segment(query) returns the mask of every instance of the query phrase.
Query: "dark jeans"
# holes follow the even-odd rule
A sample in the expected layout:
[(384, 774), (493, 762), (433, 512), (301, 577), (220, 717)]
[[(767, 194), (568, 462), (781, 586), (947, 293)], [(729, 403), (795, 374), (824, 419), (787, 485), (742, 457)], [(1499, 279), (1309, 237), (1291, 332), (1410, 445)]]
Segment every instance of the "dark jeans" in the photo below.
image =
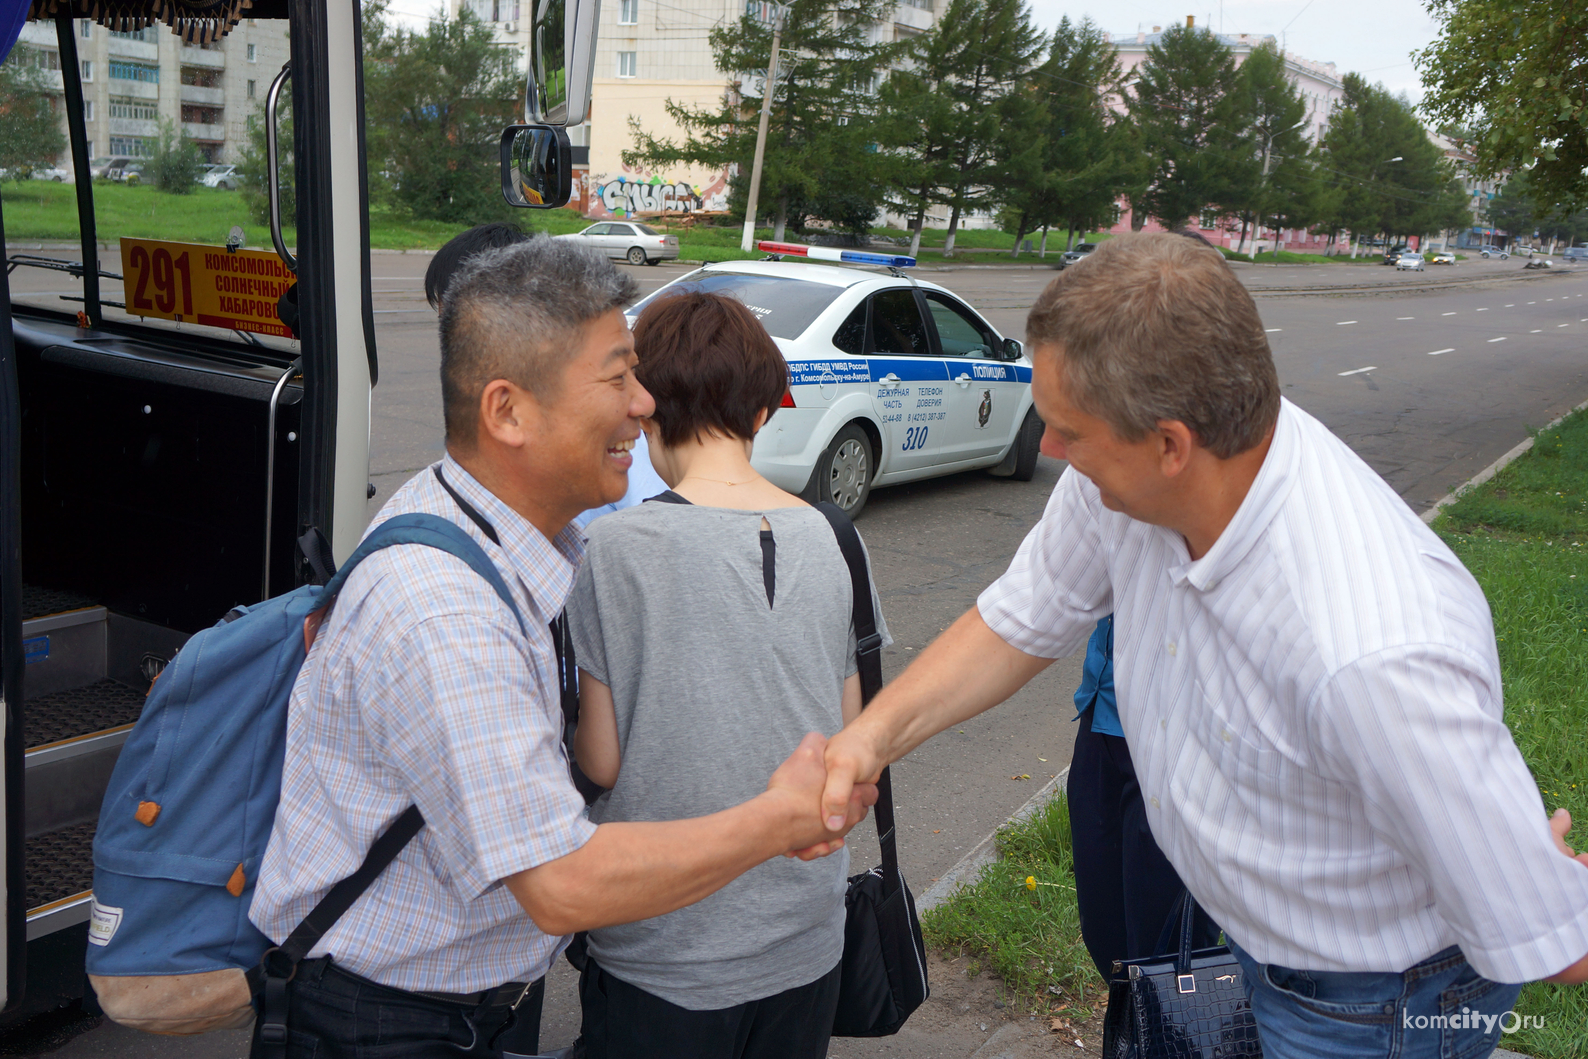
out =
[[(1104, 980), (1111, 978), (1113, 961), (1157, 955), (1163, 929), (1185, 886), (1154, 840), (1146, 819), (1143, 800), (1125, 738), (1091, 732), (1092, 710), (1080, 719), (1066, 787), (1072, 835), (1077, 899), (1084, 942)], [(1199, 909), (1194, 944), (1198, 948), (1217, 944), (1219, 928)]]
[(839, 965), (814, 982), (772, 996), (727, 1008), (697, 1011), (682, 1008), (612, 976), (590, 958), (581, 976), (580, 993), (583, 1011), (582, 1032), (587, 1059), (823, 1059), (826, 1055), (839, 994)]
[(506, 1006), (465, 1006), (383, 986), (335, 967), (329, 957), (302, 961), (289, 988), (288, 1059), (457, 1059), (461, 1057), (500, 1059), (504, 1052), (532, 1055), (538, 1052), (539, 1023), (544, 995), (544, 978), (534, 983), (514, 1010)]

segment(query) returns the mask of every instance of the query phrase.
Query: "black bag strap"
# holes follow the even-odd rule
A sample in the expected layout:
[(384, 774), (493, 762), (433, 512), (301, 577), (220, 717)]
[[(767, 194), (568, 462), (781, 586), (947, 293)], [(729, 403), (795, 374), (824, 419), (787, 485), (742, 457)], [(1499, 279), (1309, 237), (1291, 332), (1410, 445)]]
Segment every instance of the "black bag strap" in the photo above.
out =
[[(849, 570), (853, 594), (853, 622), (857, 643), (857, 654), (863, 706), (869, 703), (881, 689), (883, 682), (881, 664), (882, 637), (878, 630), (869, 574), (861, 540), (851, 520), (835, 505), (826, 502), (814, 505), (830, 523)], [(902, 885), (898, 864), (894, 811), (889, 769), (885, 767), (878, 778), (878, 800), (873, 810), (882, 854), (884, 892), (890, 895)]]

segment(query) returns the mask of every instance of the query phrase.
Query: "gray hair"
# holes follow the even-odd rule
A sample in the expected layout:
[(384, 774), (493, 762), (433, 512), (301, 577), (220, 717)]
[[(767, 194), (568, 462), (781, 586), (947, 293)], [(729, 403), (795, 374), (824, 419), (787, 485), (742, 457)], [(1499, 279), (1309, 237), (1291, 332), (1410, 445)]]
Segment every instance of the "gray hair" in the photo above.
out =
[(580, 331), (586, 323), (635, 300), (639, 285), (599, 252), (574, 241), (540, 235), (527, 241), (470, 255), (447, 286), (440, 323), (441, 377), (447, 442), (472, 446), (478, 426), (479, 402), (485, 387), (495, 379), (507, 379), (543, 400), (555, 395), (562, 366), (578, 352)]
[(1103, 242), (1084, 262), (1063, 271), (1039, 297), (1027, 320), (1028, 343), (1055, 348), (1070, 400), (1082, 411), (1103, 419), (1122, 440), (1137, 441), (1164, 420), (1183, 422), (1211, 454), (1224, 460), (1260, 444), (1277, 420), (1280, 407), (1279, 381), (1264, 329), (1253, 299), (1217, 251), (1176, 233), (1118, 235)]

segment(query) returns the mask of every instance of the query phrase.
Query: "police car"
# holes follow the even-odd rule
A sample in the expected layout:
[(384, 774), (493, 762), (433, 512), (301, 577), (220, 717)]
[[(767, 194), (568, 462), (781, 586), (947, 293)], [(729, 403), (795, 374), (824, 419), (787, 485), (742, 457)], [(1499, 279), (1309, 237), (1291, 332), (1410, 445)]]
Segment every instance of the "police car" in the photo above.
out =
[[(631, 324), (649, 302), (683, 288), (731, 294), (755, 312), (789, 362), (791, 388), (780, 409), (756, 438), (751, 460), (756, 469), (775, 484), (810, 501), (827, 500), (854, 516), (864, 507), (872, 488), (979, 468), (1023, 482), (1033, 478), (1043, 426), (1031, 404), (1032, 363), (1018, 340), (1005, 338), (951, 291), (903, 272), (913, 258), (765, 242), (757, 245), (774, 257), (764, 261), (733, 261), (707, 265), (663, 287), (627, 311)], [(878, 265), (883, 271), (842, 265)]]

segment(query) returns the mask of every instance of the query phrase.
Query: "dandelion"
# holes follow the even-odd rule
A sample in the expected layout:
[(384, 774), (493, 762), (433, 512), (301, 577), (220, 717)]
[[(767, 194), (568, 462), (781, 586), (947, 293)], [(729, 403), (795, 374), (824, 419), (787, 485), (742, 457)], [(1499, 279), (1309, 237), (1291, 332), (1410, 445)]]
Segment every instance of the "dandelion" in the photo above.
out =
[(1034, 876), (1028, 876), (1025, 881), (1025, 888), (1029, 891), (1035, 891), (1037, 887), (1037, 881)]

